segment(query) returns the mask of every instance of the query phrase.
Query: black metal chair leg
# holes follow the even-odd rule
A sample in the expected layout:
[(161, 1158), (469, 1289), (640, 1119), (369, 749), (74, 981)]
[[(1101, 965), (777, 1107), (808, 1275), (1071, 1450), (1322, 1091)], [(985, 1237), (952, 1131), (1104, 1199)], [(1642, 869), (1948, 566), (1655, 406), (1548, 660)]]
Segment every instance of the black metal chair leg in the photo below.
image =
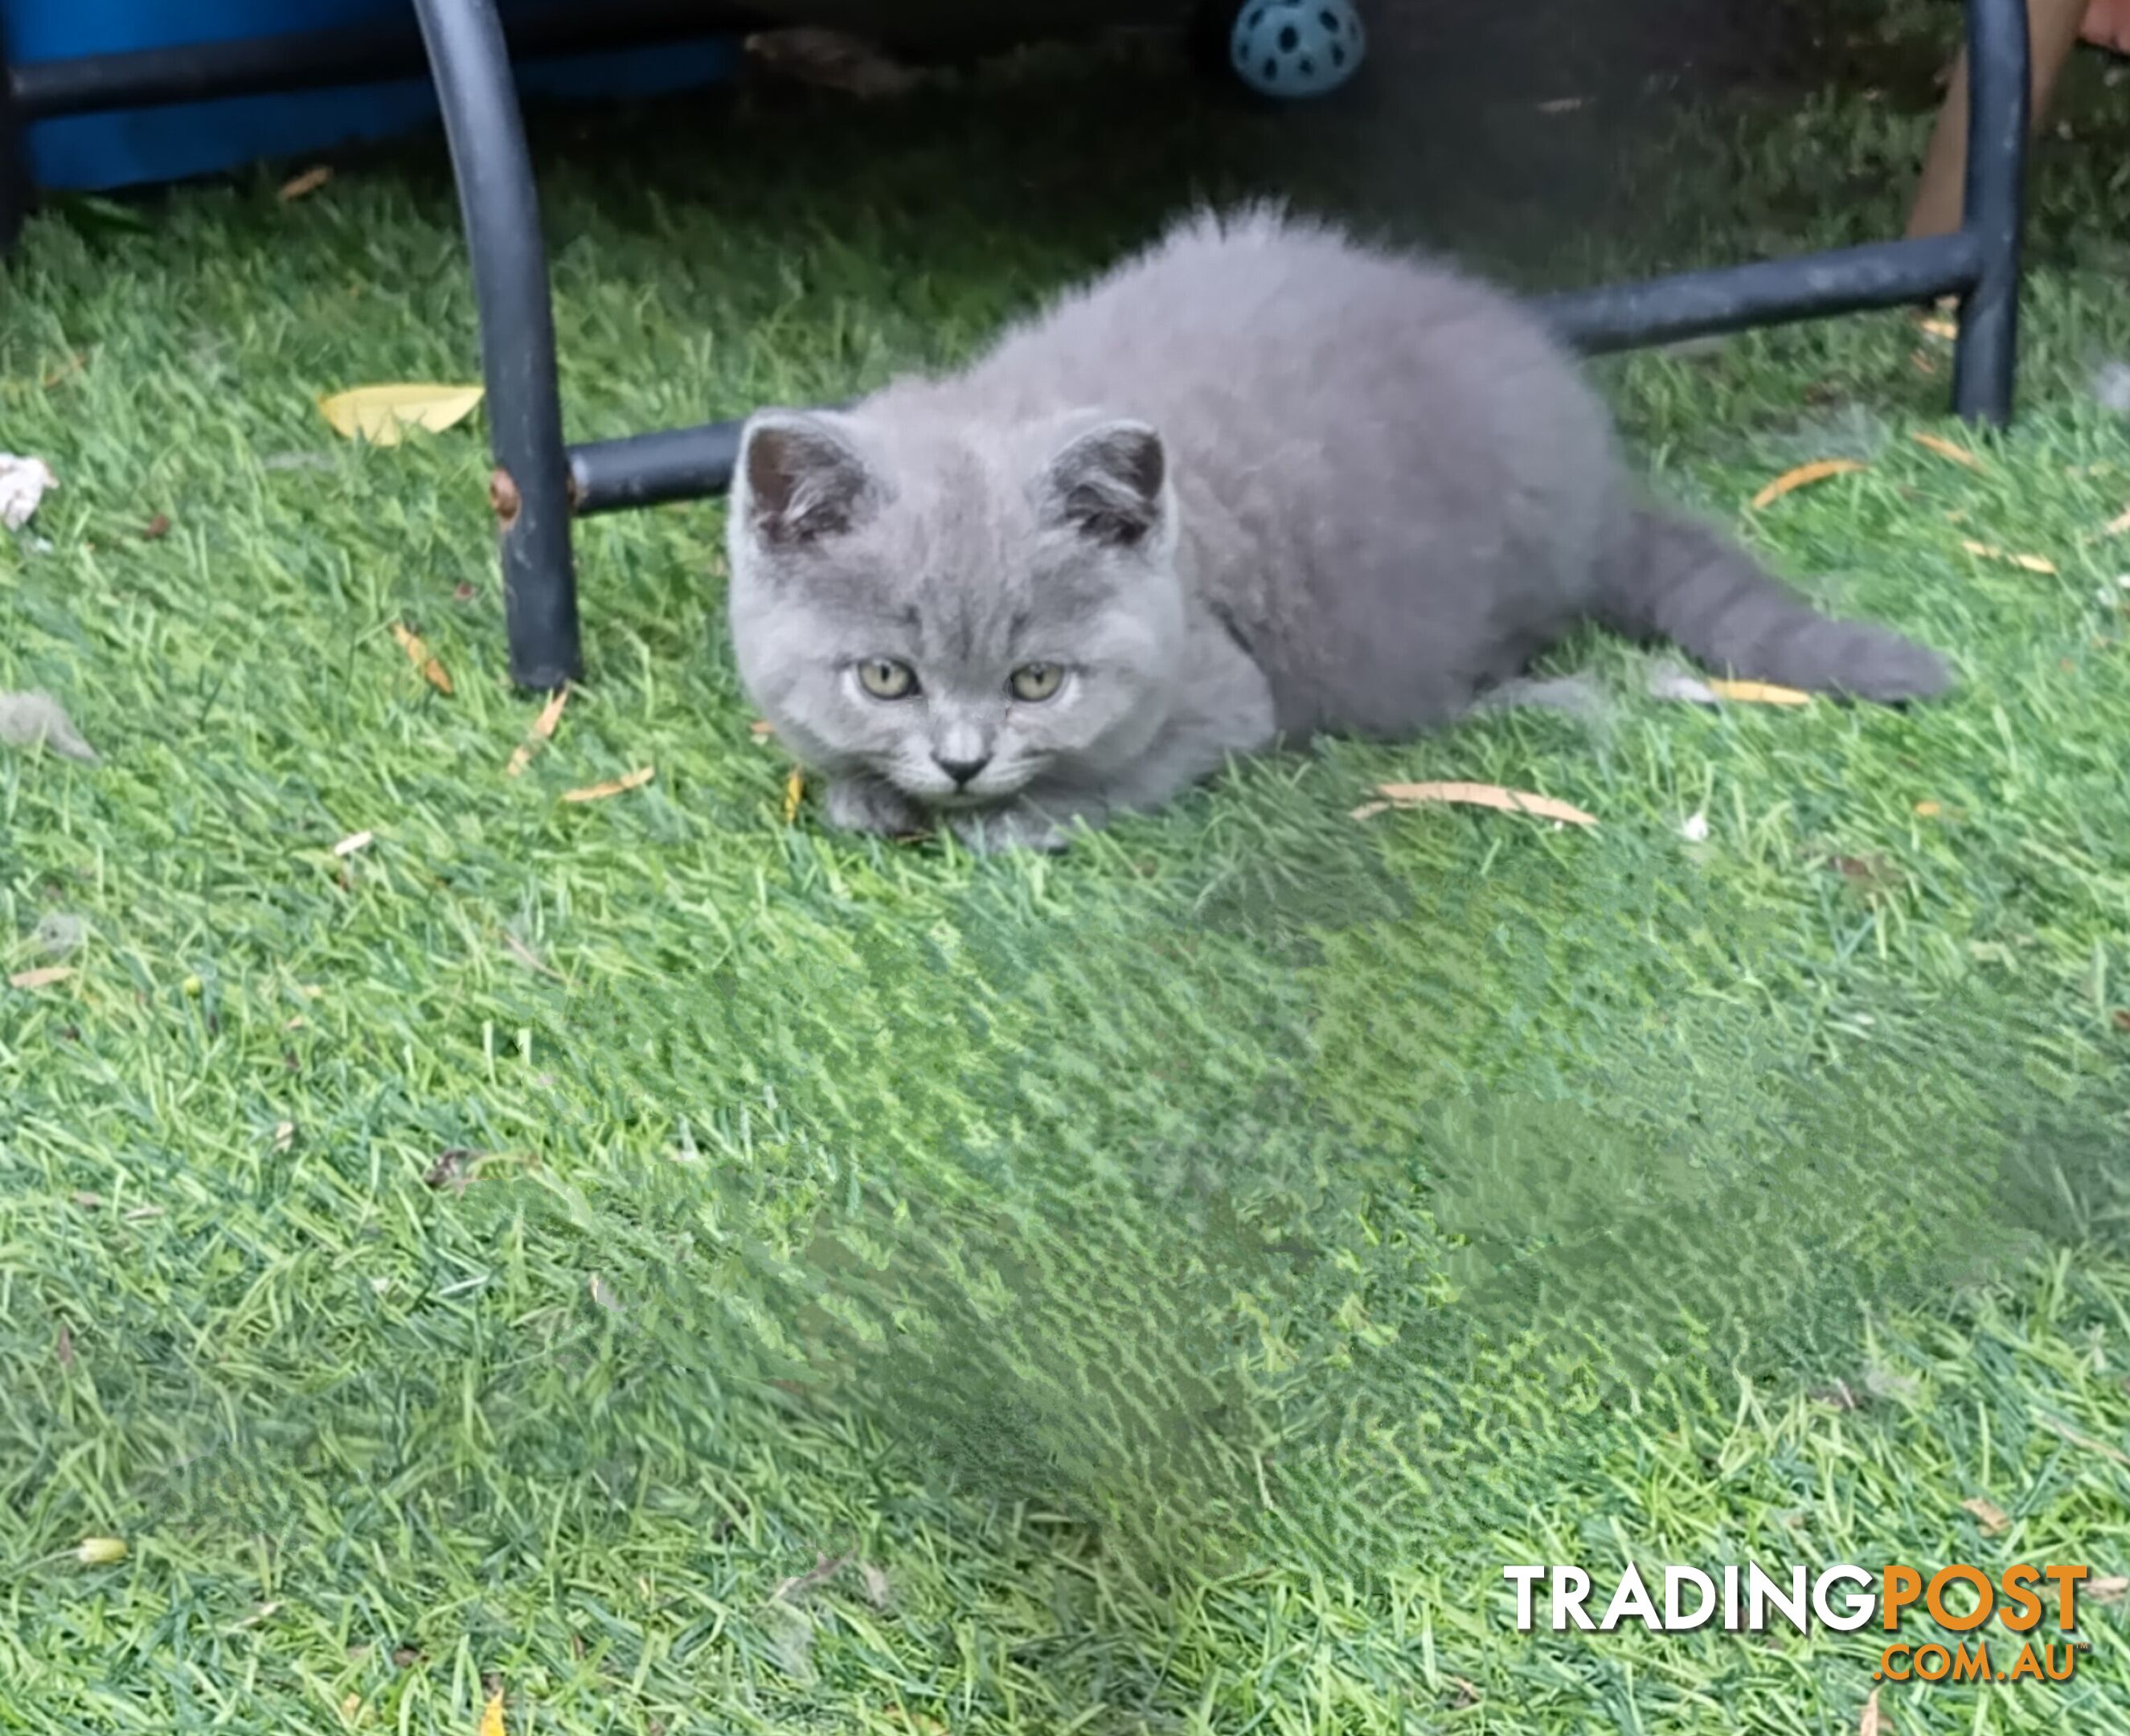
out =
[(2015, 381), (2025, 176), (2030, 124), (2030, 41), (2025, 0), (1967, 0), (1970, 113), (1965, 174), (1963, 229), (1979, 247), (1979, 277), (1963, 298), (1954, 377), (1954, 408), (1963, 419), (2005, 426), (2011, 419)]
[(572, 550), (567, 460), (563, 439), (546, 256), (532, 171), (505, 41), (494, 0), (414, 0), (453, 159), (478, 307), (494, 469), (490, 494), (498, 523), (512, 677), (523, 687), (549, 691), (582, 675)]
[(0, 255), (12, 251), (34, 197), (34, 184), (31, 178), (27, 146), (13, 92), (12, 70), (0, 49)]

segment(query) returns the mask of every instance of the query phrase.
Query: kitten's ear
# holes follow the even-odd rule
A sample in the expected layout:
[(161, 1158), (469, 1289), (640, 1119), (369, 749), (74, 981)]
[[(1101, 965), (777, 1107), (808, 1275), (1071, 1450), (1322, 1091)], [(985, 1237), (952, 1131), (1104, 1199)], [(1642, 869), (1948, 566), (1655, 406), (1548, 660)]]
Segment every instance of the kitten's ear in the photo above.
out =
[(1077, 436), (1053, 459), (1044, 479), (1051, 511), (1058, 520), (1091, 539), (1116, 547), (1136, 546), (1159, 524), (1164, 508), (1167, 467), (1165, 450), (1156, 430), (1135, 421), (1112, 421)]
[(747, 422), (735, 472), (738, 509), (757, 538), (771, 546), (790, 547), (851, 528), (876, 493), (876, 481), (860, 454), (824, 417), (798, 412), (759, 412)]

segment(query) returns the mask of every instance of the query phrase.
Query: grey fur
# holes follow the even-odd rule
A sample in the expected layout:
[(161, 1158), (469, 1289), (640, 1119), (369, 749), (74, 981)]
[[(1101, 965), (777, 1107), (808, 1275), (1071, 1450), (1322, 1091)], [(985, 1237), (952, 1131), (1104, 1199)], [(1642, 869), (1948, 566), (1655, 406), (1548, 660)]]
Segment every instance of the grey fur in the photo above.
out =
[[(1263, 209), (1188, 221), (1144, 255), (1058, 303), (958, 374), (896, 381), (848, 413), (758, 413), (746, 430), (730, 511), (730, 621), (743, 682), (783, 742), (829, 780), (828, 813), (837, 825), (895, 834), (943, 819), (972, 843), (1055, 845), (1074, 820), (1158, 806), (1236, 756), (1317, 731), (1397, 738), (1464, 714), (1582, 618), (1679, 643), (1735, 674), (1891, 702), (1938, 693), (1950, 677), (1934, 654), (1886, 630), (1823, 618), (1717, 533), (1637, 502), (1602, 405), (1540, 324), (1503, 295), (1457, 274)], [(908, 664), (922, 691), (895, 700), (872, 698), (853, 671), (878, 657)], [(1010, 672), (1032, 661), (1067, 671), (1053, 698), (1027, 703), (1009, 695)], [(938, 763), (982, 760), (984, 768), (960, 788)]]

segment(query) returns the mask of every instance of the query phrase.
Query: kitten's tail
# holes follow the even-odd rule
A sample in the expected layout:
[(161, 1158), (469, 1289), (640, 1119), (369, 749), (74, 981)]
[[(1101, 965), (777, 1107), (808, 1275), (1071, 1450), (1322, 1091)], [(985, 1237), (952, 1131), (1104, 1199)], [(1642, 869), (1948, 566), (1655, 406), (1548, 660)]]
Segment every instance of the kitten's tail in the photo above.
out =
[(1951, 670), (1935, 652), (1887, 628), (1824, 617), (1717, 531), (1682, 517), (1645, 508), (1633, 511), (1626, 534), (1604, 574), (1597, 617), (1603, 624), (1635, 637), (1668, 637), (1717, 672), (1809, 690), (1829, 691), (1884, 703), (1934, 697), (1951, 684)]

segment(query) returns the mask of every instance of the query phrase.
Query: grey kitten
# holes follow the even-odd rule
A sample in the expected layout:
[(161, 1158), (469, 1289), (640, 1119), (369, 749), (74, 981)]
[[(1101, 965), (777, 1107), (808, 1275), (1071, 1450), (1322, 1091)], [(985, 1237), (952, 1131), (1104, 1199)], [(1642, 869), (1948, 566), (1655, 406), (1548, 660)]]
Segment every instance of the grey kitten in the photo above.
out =
[(1636, 636), (1668, 636), (1707, 662), (1742, 675), (1889, 702), (1938, 694), (1951, 678), (1935, 654), (1886, 629), (1824, 618), (1716, 532), (1637, 502), (1602, 404), (1536, 318), (1489, 287), (1263, 208), (1188, 221), (1149, 250), (1006, 334), (986, 357), (948, 378), (899, 379), (847, 413), (757, 413), (744, 430), (729, 517), (730, 621), (742, 681), (784, 744), (828, 780), (827, 813), (837, 826), (898, 835), (943, 821), (977, 847), (1058, 844), (1073, 821), (1158, 806), (1236, 756), (1316, 731), (1398, 737), (1461, 716), (1585, 617)]

